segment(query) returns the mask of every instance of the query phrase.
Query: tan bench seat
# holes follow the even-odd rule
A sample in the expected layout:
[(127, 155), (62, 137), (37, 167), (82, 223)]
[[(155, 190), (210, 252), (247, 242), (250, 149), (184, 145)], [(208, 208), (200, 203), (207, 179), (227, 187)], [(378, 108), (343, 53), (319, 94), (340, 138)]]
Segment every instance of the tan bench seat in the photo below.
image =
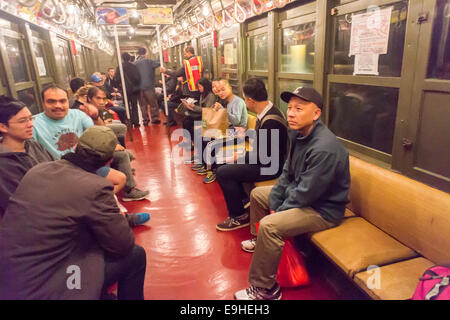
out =
[(362, 272), (355, 275), (355, 282), (374, 299), (391, 300), (403, 300), (410, 299), (413, 295), (420, 277), (422, 276), (425, 270), (434, 265), (434, 263), (422, 257), (417, 258), (381, 267), (379, 270), (379, 288), (373, 288), (369, 289), (368, 282), (371, 288), (374, 284), (373, 279), (374, 273)]
[(380, 266), (416, 257), (417, 253), (402, 244), (362, 218), (356, 217), (354, 218), (344, 219), (341, 225), (337, 227), (316, 233), (312, 237), (313, 243), (318, 247), (351, 278), (357, 273), (372, 265)]

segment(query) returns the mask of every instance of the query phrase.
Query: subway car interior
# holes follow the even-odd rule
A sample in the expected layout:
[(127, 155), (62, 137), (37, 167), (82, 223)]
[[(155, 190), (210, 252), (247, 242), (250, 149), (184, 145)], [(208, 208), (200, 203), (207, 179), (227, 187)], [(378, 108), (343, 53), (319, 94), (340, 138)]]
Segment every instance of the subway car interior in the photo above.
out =
[[(369, 300), (450, 299), (450, 0), (0, 0), (0, 299), (39, 300), (117, 299), (174, 300)], [(263, 169), (277, 162), (275, 173), (263, 175)]]

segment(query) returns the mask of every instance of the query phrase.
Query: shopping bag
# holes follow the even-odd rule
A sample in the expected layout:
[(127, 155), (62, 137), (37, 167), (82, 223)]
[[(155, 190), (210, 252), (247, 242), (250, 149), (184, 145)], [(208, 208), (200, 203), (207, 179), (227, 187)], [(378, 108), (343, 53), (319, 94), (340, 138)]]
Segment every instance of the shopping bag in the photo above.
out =
[[(295, 287), (309, 284), (309, 277), (307, 271), (305, 262), (303, 257), (299, 251), (295, 247), (292, 241), (292, 238), (287, 238), (285, 242), (277, 274), (277, 280), (278, 284), (282, 287)], [(259, 227), (259, 223), (256, 223), (256, 232), (258, 232)]]
[(223, 108), (216, 111), (212, 108), (202, 108), (202, 136), (212, 138), (218, 139), (216, 138), (226, 137), (226, 131), (229, 125), (228, 118), (227, 109)]

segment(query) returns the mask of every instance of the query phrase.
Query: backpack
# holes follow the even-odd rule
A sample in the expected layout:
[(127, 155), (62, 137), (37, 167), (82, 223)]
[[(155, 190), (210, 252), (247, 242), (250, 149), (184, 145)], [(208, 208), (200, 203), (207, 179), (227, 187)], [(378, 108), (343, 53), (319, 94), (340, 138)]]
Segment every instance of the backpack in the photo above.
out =
[(413, 296), (411, 300), (450, 300), (450, 265), (438, 265), (430, 268), (426, 270), (420, 279)]

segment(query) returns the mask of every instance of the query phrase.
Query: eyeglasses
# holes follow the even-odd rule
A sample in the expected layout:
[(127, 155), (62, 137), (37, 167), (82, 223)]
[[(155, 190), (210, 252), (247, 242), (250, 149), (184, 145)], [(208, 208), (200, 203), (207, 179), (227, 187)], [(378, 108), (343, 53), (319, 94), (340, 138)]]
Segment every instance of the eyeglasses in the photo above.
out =
[(33, 120), (33, 116), (29, 116), (31, 117), (23, 118), (22, 118), (16, 121), (10, 121), (10, 123), (27, 124), (25, 123), (32, 122)]

